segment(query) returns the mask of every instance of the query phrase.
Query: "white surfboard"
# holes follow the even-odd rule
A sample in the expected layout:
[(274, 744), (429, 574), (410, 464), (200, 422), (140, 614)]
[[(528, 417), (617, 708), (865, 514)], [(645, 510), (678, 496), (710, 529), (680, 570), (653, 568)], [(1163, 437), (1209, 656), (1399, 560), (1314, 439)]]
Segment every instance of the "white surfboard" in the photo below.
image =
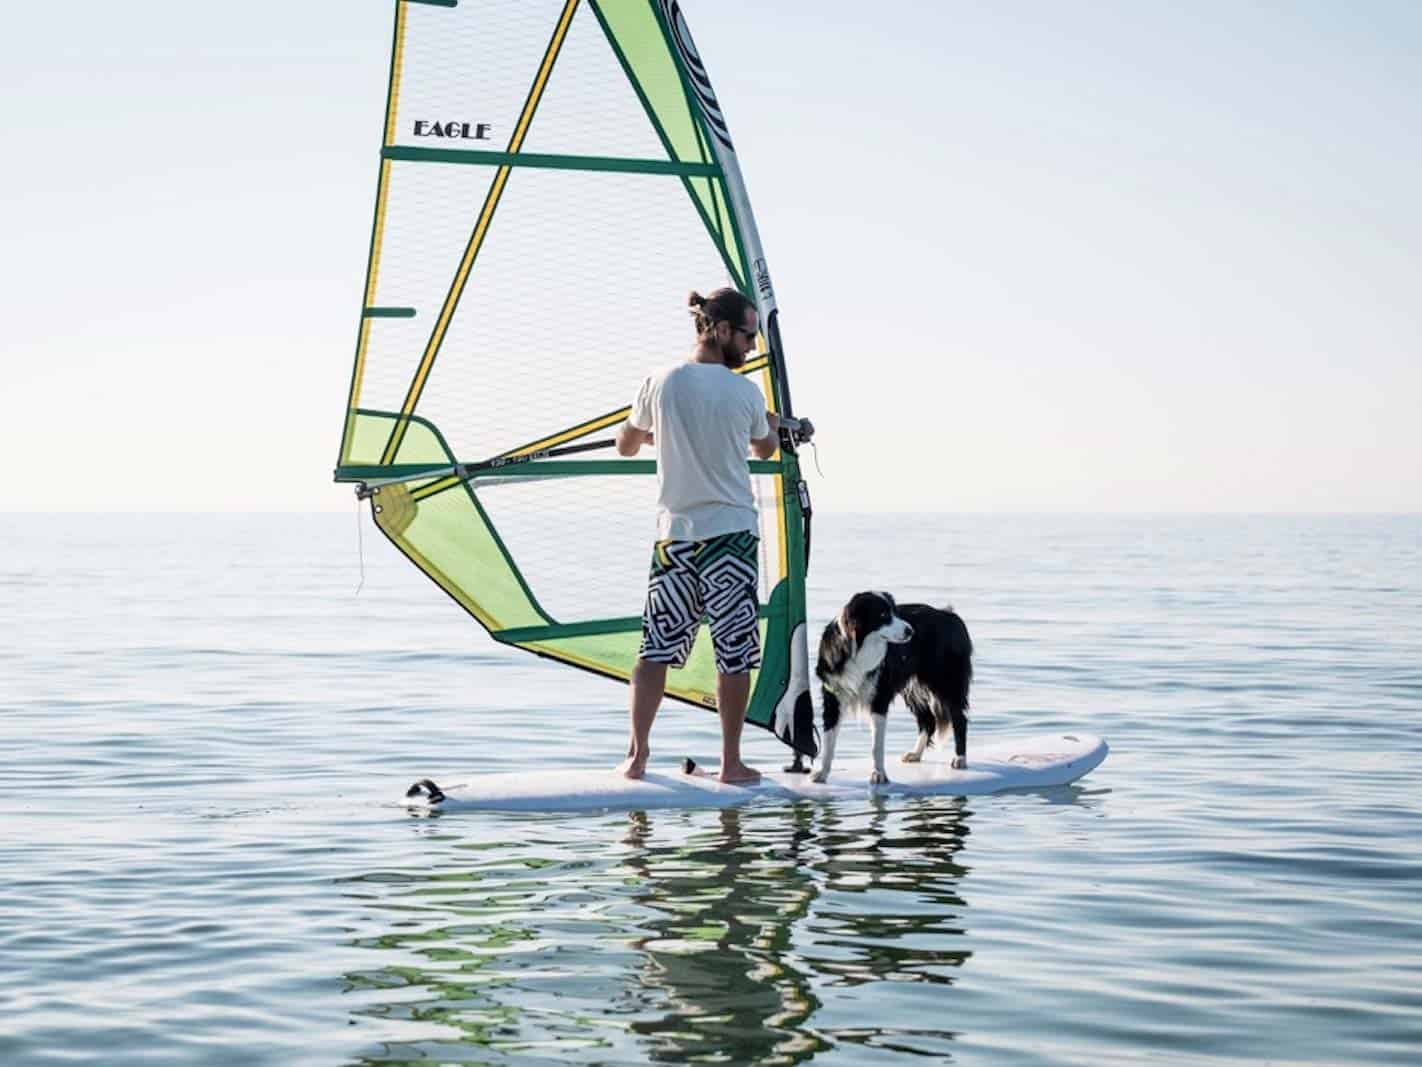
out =
[(772, 800), (862, 798), (870, 792), (882, 795), (981, 795), (1016, 789), (1037, 789), (1067, 784), (1089, 773), (1107, 757), (1109, 747), (1102, 738), (1082, 733), (1037, 736), (972, 745), (967, 769), (952, 769), (945, 758), (935, 756), (917, 764), (885, 763), (890, 783), (871, 785), (868, 780), (872, 767), (868, 758), (836, 761), (829, 782), (816, 784), (809, 774), (769, 773), (751, 786), (724, 785), (714, 779), (714, 765), (692, 775), (675, 768), (649, 769), (645, 777), (635, 781), (615, 774), (611, 768), (551, 769), (485, 775), (457, 784), (440, 783), (436, 800), (427, 788), (415, 786), (402, 802), (411, 809), (552, 812), (720, 807)]

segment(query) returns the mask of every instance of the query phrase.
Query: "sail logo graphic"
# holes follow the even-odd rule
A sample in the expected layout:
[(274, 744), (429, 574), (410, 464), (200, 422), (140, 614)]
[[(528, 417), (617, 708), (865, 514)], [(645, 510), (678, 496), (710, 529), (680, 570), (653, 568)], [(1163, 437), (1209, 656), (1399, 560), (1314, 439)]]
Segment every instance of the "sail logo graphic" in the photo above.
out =
[(438, 121), (415, 120), (412, 134), (417, 137), (433, 137), (469, 140), (491, 140), (491, 124), (451, 121), (442, 123)]
[(702, 111), (713, 134), (728, 150), (734, 152), (727, 125), (711, 86), (708, 73), (696, 50), (677, 0), (660, 0), (660, 6), (667, 23), (672, 28), (674, 40), (689, 76), (689, 82), (701, 106)]
[(765, 258), (757, 258), (754, 262), (753, 267), (756, 278), (756, 286), (763, 299), (767, 301), (773, 301), (773, 289), (767, 264)]

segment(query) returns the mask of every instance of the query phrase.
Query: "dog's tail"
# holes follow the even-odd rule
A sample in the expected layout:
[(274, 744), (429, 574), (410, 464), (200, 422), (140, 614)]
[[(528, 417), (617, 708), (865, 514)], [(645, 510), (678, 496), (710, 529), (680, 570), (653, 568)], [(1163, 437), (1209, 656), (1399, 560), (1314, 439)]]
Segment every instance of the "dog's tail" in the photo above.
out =
[(405, 794), (407, 798), (425, 797), (427, 803), (431, 806), (440, 805), (446, 798), (446, 794), (430, 779), (426, 778), (418, 781), (409, 787)]

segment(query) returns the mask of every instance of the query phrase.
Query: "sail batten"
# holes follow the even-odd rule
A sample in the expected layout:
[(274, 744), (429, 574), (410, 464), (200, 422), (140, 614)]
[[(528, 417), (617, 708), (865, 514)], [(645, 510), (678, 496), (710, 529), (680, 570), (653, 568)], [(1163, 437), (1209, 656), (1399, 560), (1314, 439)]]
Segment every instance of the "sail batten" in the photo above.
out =
[(415, 162), (593, 171), (617, 171), (675, 176), (721, 177), (720, 168), (712, 163), (690, 163), (668, 160), (504, 152), (472, 149), (439, 149), (398, 146), (384, 149), (382, 154), (386, 159)]
[[(383, 534), (494, 639), (554, 661), (626, 681), (637, 659), (641, 607), (655, 527), (655, 459), (618, 457), (607, 448), (641, 377), (686, 355), (694, 338), (685, 304), (687, 291), (731, 284), (756, 301), (766, 332), (759, 354), (742, 369), (773, 410), (786, 411), (785, 365), (772, 325), (774, 299), (727, 126), (676, 0), (398, 0), (369, 260), (336, 478), (358, 483)], [(803, 527), (798, 457), (788, 448), (769, 461), (747, 460), (760, 517), (762, 662), (746, 718), (807, 753), (816, 747), (807, 719)], [(669, 695), (704, 708), (715, 704), (715, 665), (703, 631), (686, 666), (669, 677)]]

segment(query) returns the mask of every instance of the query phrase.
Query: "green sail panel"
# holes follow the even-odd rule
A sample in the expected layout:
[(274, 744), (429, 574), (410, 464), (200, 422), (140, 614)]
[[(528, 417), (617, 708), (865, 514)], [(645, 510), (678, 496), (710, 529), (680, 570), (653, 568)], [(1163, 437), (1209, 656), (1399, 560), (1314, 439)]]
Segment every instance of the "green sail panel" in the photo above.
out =
[[(693, 93), (677, 63), (664, 24), (651, 3), (623, 3), (616, 0), (594, 0), (592, 5), (669, 158), (694, 165), (715, 162), (694, 105)], [(746, 270), (730, 210), (723, 176), (688, 177), (684, 183), (709, 232), (721, 250), (728, 271), (737, 288), (748, 291)]]
[[(685, 357), (693, 341), (685, 294), (729, 284), (755, 299), (767, 324), (774, 308), (729, 137), (677, 5), (671, 0), (461, 0), (456, 4), (396, 2), (386, 112), (383, 120), (368, 263), (337, 467), (337, 480), (358, 482), (379, 528), (405, 556), (498, 641), (571, 666), (625, 681), (635, 665), (655, 523), (655, 461), (623, 458), (606, 448), (546, 459), (540, 451), (603, 441), (614, 434), (643, 375)], [(759, 515), (763, 656), (747, 718), (809, 753), (816, 745), (805, 715), (804, 534), (798, 458), (788, 453), (750, 466)], [(687, 667), (669, 673), (669, 696), (702, 707), (715, 707), (715, 666), (704, 626)], [(742, 368), (776, 411), (787, 394), (782, 360), (772, 351)], [(498, 457), (529, 460), (466, 476), (455, 467)]]

